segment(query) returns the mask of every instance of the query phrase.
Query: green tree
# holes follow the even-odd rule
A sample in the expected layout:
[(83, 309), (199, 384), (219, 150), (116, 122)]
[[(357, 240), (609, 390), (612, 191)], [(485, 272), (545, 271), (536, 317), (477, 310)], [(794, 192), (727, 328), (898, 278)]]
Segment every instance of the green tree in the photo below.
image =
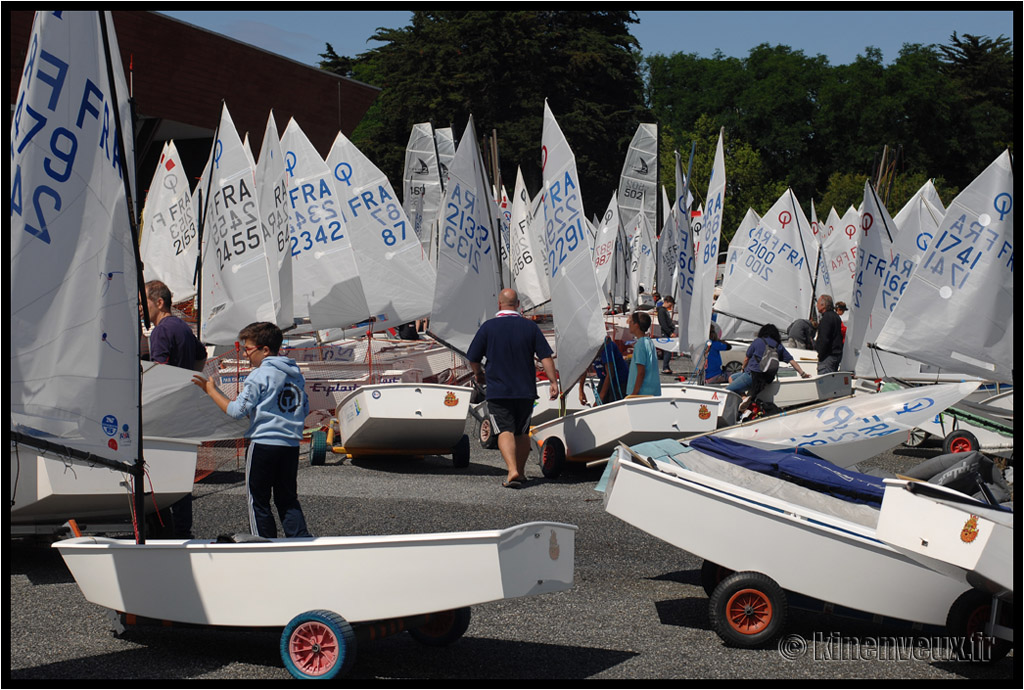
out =
[(952, 98), (951, 132), (946, 139), (947, 156), (943, 163), (945, 172), (956, 185), (965, 186), (1006, 148), (1011, 148), (1016, 132), (1015, 85), (1015, 65), (1012, 44), (1004, 35), (994, 39), (966, 34), (961, 38), (955, 32), (951, 38), (951, 45), (940, 47), (943, 57), (943, 72), (950, 82)]
[(401, 179), (405, 148), (413, 123), (431, 121), (437, 126), (454, 126), (458, 137), (472, 113), (479, 135), (497, 133), (502, 179), (515, 180), (516, 167), (521, 165), (529, 189), (535, 193), (541, 186), (541, 141), (544, 100), (548, 102), (577, 158), (585, 202), (600, 212), (616, 185), (624, 153), (638, 122), (651, 119), (644, 105), (638, 45), (628, 26), (637, 21), (629, 11), (415, 11), (408, 27), (378, 30), (372, 38), (384, 44), (352, 59), (352, 77), (384, 88), (352, 139), (393, 180)]

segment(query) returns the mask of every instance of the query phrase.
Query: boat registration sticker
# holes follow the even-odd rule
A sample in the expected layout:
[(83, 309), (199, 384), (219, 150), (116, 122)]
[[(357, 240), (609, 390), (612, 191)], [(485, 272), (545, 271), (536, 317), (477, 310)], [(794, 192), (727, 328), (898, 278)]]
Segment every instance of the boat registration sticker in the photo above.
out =
[(965, 543), (971, 543), (978, 537), (978, 517), (972, 514), (962, 529), (960, 536), (961, 540)]
[(379, 390), (374, 390), (371, 395), (373, 399), (380, 399), (381, 397), (381, 393)]
[(444, 405), (450, 407), (458, 406), (459, 400), (453, 392), (449, 391), (445, 396), (444, 401)]

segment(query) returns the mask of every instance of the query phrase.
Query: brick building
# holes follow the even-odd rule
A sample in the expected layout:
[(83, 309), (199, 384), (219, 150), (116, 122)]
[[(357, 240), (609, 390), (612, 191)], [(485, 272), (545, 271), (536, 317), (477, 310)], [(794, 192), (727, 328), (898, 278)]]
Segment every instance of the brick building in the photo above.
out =
[[(174, 140), (186, 170), (195, 182), (207, 160), (223, 102), (228, 108), (241, 138), (248, 132), (253, 153), (257, 156), (271, 109), (281, 133), (293, 116), (322, 156), (327, 154), (339, 130), (350, 137), (381, 89), (285, 58), (155, 12), (141, 11), (112, 11), (118, 42), (136, 113), (136, 151), (140, 205), (165, 140)], [(33, 11), (10, 11), (9, 15), (10, 99), (12, 107), (16, 99), (34, 17)]]

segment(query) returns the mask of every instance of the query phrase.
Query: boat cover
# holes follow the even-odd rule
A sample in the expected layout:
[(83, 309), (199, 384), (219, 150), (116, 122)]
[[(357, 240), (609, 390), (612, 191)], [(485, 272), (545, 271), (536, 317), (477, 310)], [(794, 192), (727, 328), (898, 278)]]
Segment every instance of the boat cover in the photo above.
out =
[[(710, 456), (844, 500), (880, 508), (885, 485), (881, 478), (841, 468), (804, 450), (788, 451), (757, 449), (728, 439), (711, 436), (703, 436), (688, 440), (688, 445)], [(641, 444), (633, 449), (640, 454), (650, 454), (657, 446), (646, 448), (647, 444)], [(670, 449), (660, 448), (664, 452)]]

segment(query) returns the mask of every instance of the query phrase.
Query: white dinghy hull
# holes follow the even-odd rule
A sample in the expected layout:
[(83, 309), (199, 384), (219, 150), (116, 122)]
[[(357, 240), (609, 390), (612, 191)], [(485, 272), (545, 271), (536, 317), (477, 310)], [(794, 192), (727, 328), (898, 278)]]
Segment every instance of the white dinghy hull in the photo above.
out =
[[(343, 616), (350, 623), (379, 620), (443, 611), (497, 600), (567, 590), (573, 585), (575, 525), (536, 521), (501, 530), (384, 536), (327, 537), (224, 544), (197, 540), (150, 541), (143, 545), (123, 540), (82, 537), (55, 543), (86, 599), (102, 607), (152, 619), (200, 625), (282, 627), (302, 612), (325, 609)], [(310, 576), (329, 582), (325, 587), (309, 586)]]
[(970, 584), (991, 594), (1012, 601), (1014, 588), (1013, 539), (1013, 514), (980, 504), (964, 494), (935, 485), (896, 479), (885, 479), (885, 490), (877, 528), (878, 538), (905, 554), (928, 565), (952, 577), (965, 577)]
[(365, 454), (408, 453), (446, 453), (451, 451), (464, 435), (470, 405), (471, 389), (462, 386), (416, 383), (394, 383), (362, 386), (345, 397), (337, 407), (341, 444), (349, 455)]
[(650, 469), (631, 461), (628, 450), (619, 451), (605, 492), (605, 511), (668, 543), (735, 572), (750, 571), (766, 574), (786, 590), (873, 614), (927, 624), (944, 625), (951, 605), (969, 587), (963, 577), (955, 580), (911, 559), (879, 540), (871, 523), (878, 511), (812, 492), (816, 497), (841, 503), (849, 515), (844, 518), (798, 504), (781, 496), (786, 490), (808, 491), (786, 482), (725, 463), (693, 450), (684, 457), (699, 455), (738, 471), (743, 478), (753, 475), (756, 489), (683, 468), (657, 463), (673, 473)]
[[(80, 520), (128, 522), (131, 518), (130, 478), (127, 474), (97, 465), (71, 464), (57, 454), (22, 445), (10, 447), (11, 503), (9, 517), (12, 527), (49, 524), (59, 525), (70, 519)], [(198, 441), (145, 437), (143, 443), (148, 478), (143, 489), (147, 495), (145, 503), (147, 511), (165, 508), (191, 492), (195, 479)]]
[(716, 430), (719, 418), (719, 408), (733, 397), (732, 409), (738, 404), (738, 395), (721, 389), (688, 387), (658, 396), (629, 398), (571, 414), (532, 428), (531, 435), (545, 455), (544, 446), (554, 438), (563, 443), (565, 459), (571, 461), (585, 461), (607, 458), (620, 442), (629, 445), (670, 437), (680, 437)]
[(796, 376), (785, 376), (777, 378), (759, 394), (758, 399), (770, 400), (779, 408), (789, 408), (850, 395), (852, 391), (852, 375), (848, 372), (833, 372), (824, 374), (814, 374), (806, 379)]

